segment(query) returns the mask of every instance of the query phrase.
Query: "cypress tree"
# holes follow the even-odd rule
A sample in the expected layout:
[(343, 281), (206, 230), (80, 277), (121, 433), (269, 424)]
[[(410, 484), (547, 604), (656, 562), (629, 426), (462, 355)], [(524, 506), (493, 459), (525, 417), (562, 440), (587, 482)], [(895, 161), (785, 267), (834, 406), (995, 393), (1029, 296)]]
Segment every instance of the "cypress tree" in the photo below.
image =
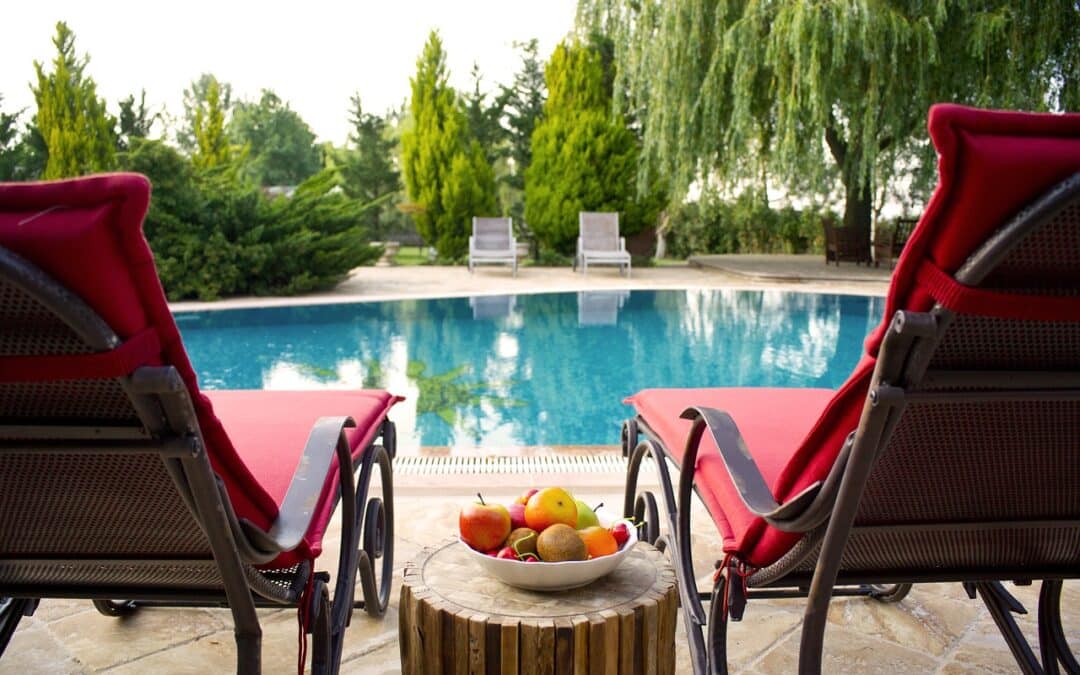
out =
[(412, 96), (410, 102), (412, 126), (402, 137), (402, 165), (407, 192), (414, 206), (413, 215), (419, 233), (429, 245), (434, 245), (440, 257), (452, 259), (465, 255), (472, 216), (493, 215), (495, 190), (493, 172), (481, 170), (473, 149), (466, 118), (459, 105), (457, 94), (447, 83), (446, 56), (437, 32), (432, 31), (417, 64), (417, 73), (411, 80)]
[(192, 161), (196, 167), (206, 169), (226, 163), (230, 158), (230, 149), (225, 130), (225, 108), (222, 97), (222, 88), (218, 81), (211, 76), (206, 88), (206, 97), (198, 102), (194, 110), (193, 134), (195, 142), (195, 149), (192, 155)]
[(525, 219), (544, 247), (568, 254), (573, 252), (577, 234), (579, 211), (615, 211), (620, 213), (620, 230), (629, 235), (637, 231), (654, 215), (637, 203), (636, 190), (638, 151), (636, 138), (619, 116), (612, 117), (610, 95), (606, 86), (602, 58), (598, 51), (587, 46), (561, 44), (556, 48), (545, 71), (548, 94), (542, 121), (537, 125), (532, 137), (532, 160), (525, 172)]
[(63, 21), (56, 23), (56, 34), (52, 41), (58, 52), (48, 73), (40, 62), (34, 62), (37, 81), (36, 87), (32, 87), (37, 107), (33, 123), (45, 144), (47, 159), (42, 178), (49, 179), (75, 176), (112, 169), (115, 162), (116, 137), (114, 132), (115, 120), (106, 112), (105, 101), (97, 96), (95, 81), (84, 73), (89, 57), (78, 57), (75, 51), (74, 34)]

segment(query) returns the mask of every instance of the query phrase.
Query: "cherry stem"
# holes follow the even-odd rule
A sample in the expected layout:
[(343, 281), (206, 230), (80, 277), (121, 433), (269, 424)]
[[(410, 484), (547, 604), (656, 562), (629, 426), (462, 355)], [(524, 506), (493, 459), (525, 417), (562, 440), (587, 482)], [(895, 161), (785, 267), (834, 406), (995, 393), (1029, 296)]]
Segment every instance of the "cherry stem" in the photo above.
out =
[(483, 499), (481, 493), (478, 492), (477, 495), (481, 505), (486, 505), (486, 504)]

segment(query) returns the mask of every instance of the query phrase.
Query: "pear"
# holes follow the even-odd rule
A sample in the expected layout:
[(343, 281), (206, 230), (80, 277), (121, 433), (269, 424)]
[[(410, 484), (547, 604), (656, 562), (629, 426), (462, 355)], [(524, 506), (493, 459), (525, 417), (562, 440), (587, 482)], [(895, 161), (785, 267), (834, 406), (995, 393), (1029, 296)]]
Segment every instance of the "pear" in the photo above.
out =
[(593, 509), (580, 499), (575, 499), (578, 515), (575, 529), (581, 530), (587, 527), (599, 526), (599, 521)]

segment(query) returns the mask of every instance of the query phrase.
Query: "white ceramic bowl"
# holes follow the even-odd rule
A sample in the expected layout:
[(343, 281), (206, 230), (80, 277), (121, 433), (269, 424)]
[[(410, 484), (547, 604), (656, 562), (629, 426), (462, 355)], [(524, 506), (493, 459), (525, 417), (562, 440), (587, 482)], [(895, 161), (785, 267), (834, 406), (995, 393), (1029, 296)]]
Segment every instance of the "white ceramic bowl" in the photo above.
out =
[[(619, 550), (613, 554), (585, 561), (543, 562), (528, 563), (521, 561), (495, 558), (473, 549), (463, 542), (461, 544), (484, 570), (490, 575), (509, 585), (530, 590), (545, 591), (566, 590), (583, 586), (613, 571), (629, 553), (638, 541), (636, 529), (628, 521), (630, 537)], [(597, 516), (602, 526), (609, 527), (621, 520), (599, 509)]]

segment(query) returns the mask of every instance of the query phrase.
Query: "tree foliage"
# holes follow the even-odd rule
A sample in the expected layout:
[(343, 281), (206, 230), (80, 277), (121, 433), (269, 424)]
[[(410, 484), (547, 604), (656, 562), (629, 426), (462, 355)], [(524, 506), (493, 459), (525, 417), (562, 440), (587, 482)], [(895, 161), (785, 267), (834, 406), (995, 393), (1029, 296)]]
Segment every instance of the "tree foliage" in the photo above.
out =
[(839, 176), (845, 195), (845, 223), (869, 228), (872, 193), (918, 169), (924, 184), (933, 160), (925, 132), (926, 108), (935, 101), (950, 101), (992, 107), (1036, 109), (1076, 109), (1080, 101), (1078, 62), (1080, 16), (1074, 0), (838, 0), (827, 2), (716, 0), (584, 0), (579, 8), (579, 28), (607, 31), (615, 37), (618, 71), (617, 106), (641, 118), (648, 161), (682, 193), (697, 179), (714, 175), (734, 185), (749, 178), (765, 182), (766, 176), (789, 186), (809, 185), (826, 194)]
[(52, 41), (57, 51), (50, 72), (39, 62), (34, 62), (37, 83), (32, 88), (37, 107), (33, 122), (47, 150), (47, 159), (43, 175), (45, 179), (75, 176), (112, 169), (115, 161), (115, 120), (107, 113), (104, 100), (98, 97), (94, 80), (85, 73), (89, 58), (76, 55), (74, 34), (63, 21), (56, 23), (56, 34)]
[(487, 101), (488, 93), (481, 91), (482, 77), (478, 64), (474, 63), (471, 73), (473, 87), (461, 100), (469, 131), (472, 137), (479, 142), (489, 164), (494, 162), (501, 156), (504, 134), (499, 122), (502, 112), (500, 100), (497, 96), (489, 105)]
[(636, 138), (619, 115), (613, 116), (600, 52), (586, 45), (564, 43), (557, 47), (546, 68), (547, 99), (542, 120), (537, 126), (532, 136), (532, 160), (524, 175), (526, 193), (525, 216), (530, 227), (544, 247), (564, 253), (572, 253), (578, 230), (578, 212), (583, 211), (615, 211), (620, 213), (620, 230), (627, 234), (638, 232), (654, 217), (657, 210), (653, 193), (649, 192), (645, 200), (638, 200), (635, 188), (639, 151)]
[(417, 73), (411, 80), (410, 111), (413, 125), (402, 136), (402, 166), (408, 194), (414, 205), (414, 217), (418, 231), (427, 242), (435, 247), (441, 257), (451, 259), (465, 255), (470, 221), (461, 217), (492, 215), (495, 208), (494, 174), (489, 170), (466, 175), (480, 169), (473, 147), (466, 118), (458, 103), (456, 93), (447, 83), (446, 56), (437, 32), (432, 31), (417, 64)]
[(394, 153), (398, 144), (397, 139), (392, 137), (387, 118), (364, 112), (359, 94), (355, 94), (351, 99), (350, 120), (352, 128), (349, 138), (352, 147), (346, 151), (341, 168), (344, 189), (352, 197), (366, 203), (380, 201), (377, 205), (364, 213), (364, 218), (374, 237), (381, 238), (387, 233), (387, 228), (399, 221), (399, 212), (395, 209), (394, 197), (398, 196), (402, 189), (400, 173), (394, 165)]
[(301, 117), (272, 91), (263, 89), (259, 102), (239, 102), (234, 106), (228, 128), (228, 135), (235, 145), (248, 148), (249, 160), (248, 170), (260, 185), (297, 185), (320, 170), (322, 161), (319, 150), (315, 144), (315, 135)]
[(130, 147), (131, 138), (149, 138), (154, 123), (160, 119), (160, 113), (151, 113), (146, 105), (146, 94), (145, 89), (140, 92), (139, 100), (137, 105), (133, 94), (119, 101), (120, 113), (118, 120), (118, 150), (125, 151)]
[[(523, 193), (525, 184), (524, 175), (532, 159), (531, 141), (533, 133), (542, 115), (546, 96), (546, 85), (544, 79), (544, 66), (538, 55), (538, 41), (533, 39), (526, 43), (515, 42), (515, 47), (521, 51), (521, 65), (509, 86), (501, 86), (497, 101), (502, 114), (501, 124), (507, 144), (507, 154), (510, 160), (510, 171), (503, 181), (518, 194)], [(510, 205), (510, 214), (517, 218), (522, 218), (524, 209), (523, 200), (519, 195)]]
[[(18, 129), (18, 121), (21, 111), (10, 113), (3, 112), (0, 108), (0, 181), (9, 181), (24, 178), (20, 175), (25, 161), (25, 144), (19, 140)], [(0, 95), (0, 104), (2, 104), (3, 97)]]
[(194, 154), (199, 146), (196, 137), (196, 119), (199, 108), (205, 108), (211, 86), (216, 86), (217, 92), (218, 105), (226, 117), (230, 113), (233, 105), (231, 84), (219, 82), (213, 74), (203, 73), (184, 90), (182, 103), (184, 109), (183, 116), (180, 126), (176, 131), (176, 140), (179, 146), (190, 154)]
[(192, 160), (197, 168), (208, 169), (230, 162), (231, 154), (229, 140), (226, 134), (226, 122), (225, 117), (228, 106), (228, 95), (223, 96), (223, 87), (211, 75), (205, 90), (205, 98), (198, 101), (194, 109), (194, 117), (192, 131), (195, 144), (192, 154)]

